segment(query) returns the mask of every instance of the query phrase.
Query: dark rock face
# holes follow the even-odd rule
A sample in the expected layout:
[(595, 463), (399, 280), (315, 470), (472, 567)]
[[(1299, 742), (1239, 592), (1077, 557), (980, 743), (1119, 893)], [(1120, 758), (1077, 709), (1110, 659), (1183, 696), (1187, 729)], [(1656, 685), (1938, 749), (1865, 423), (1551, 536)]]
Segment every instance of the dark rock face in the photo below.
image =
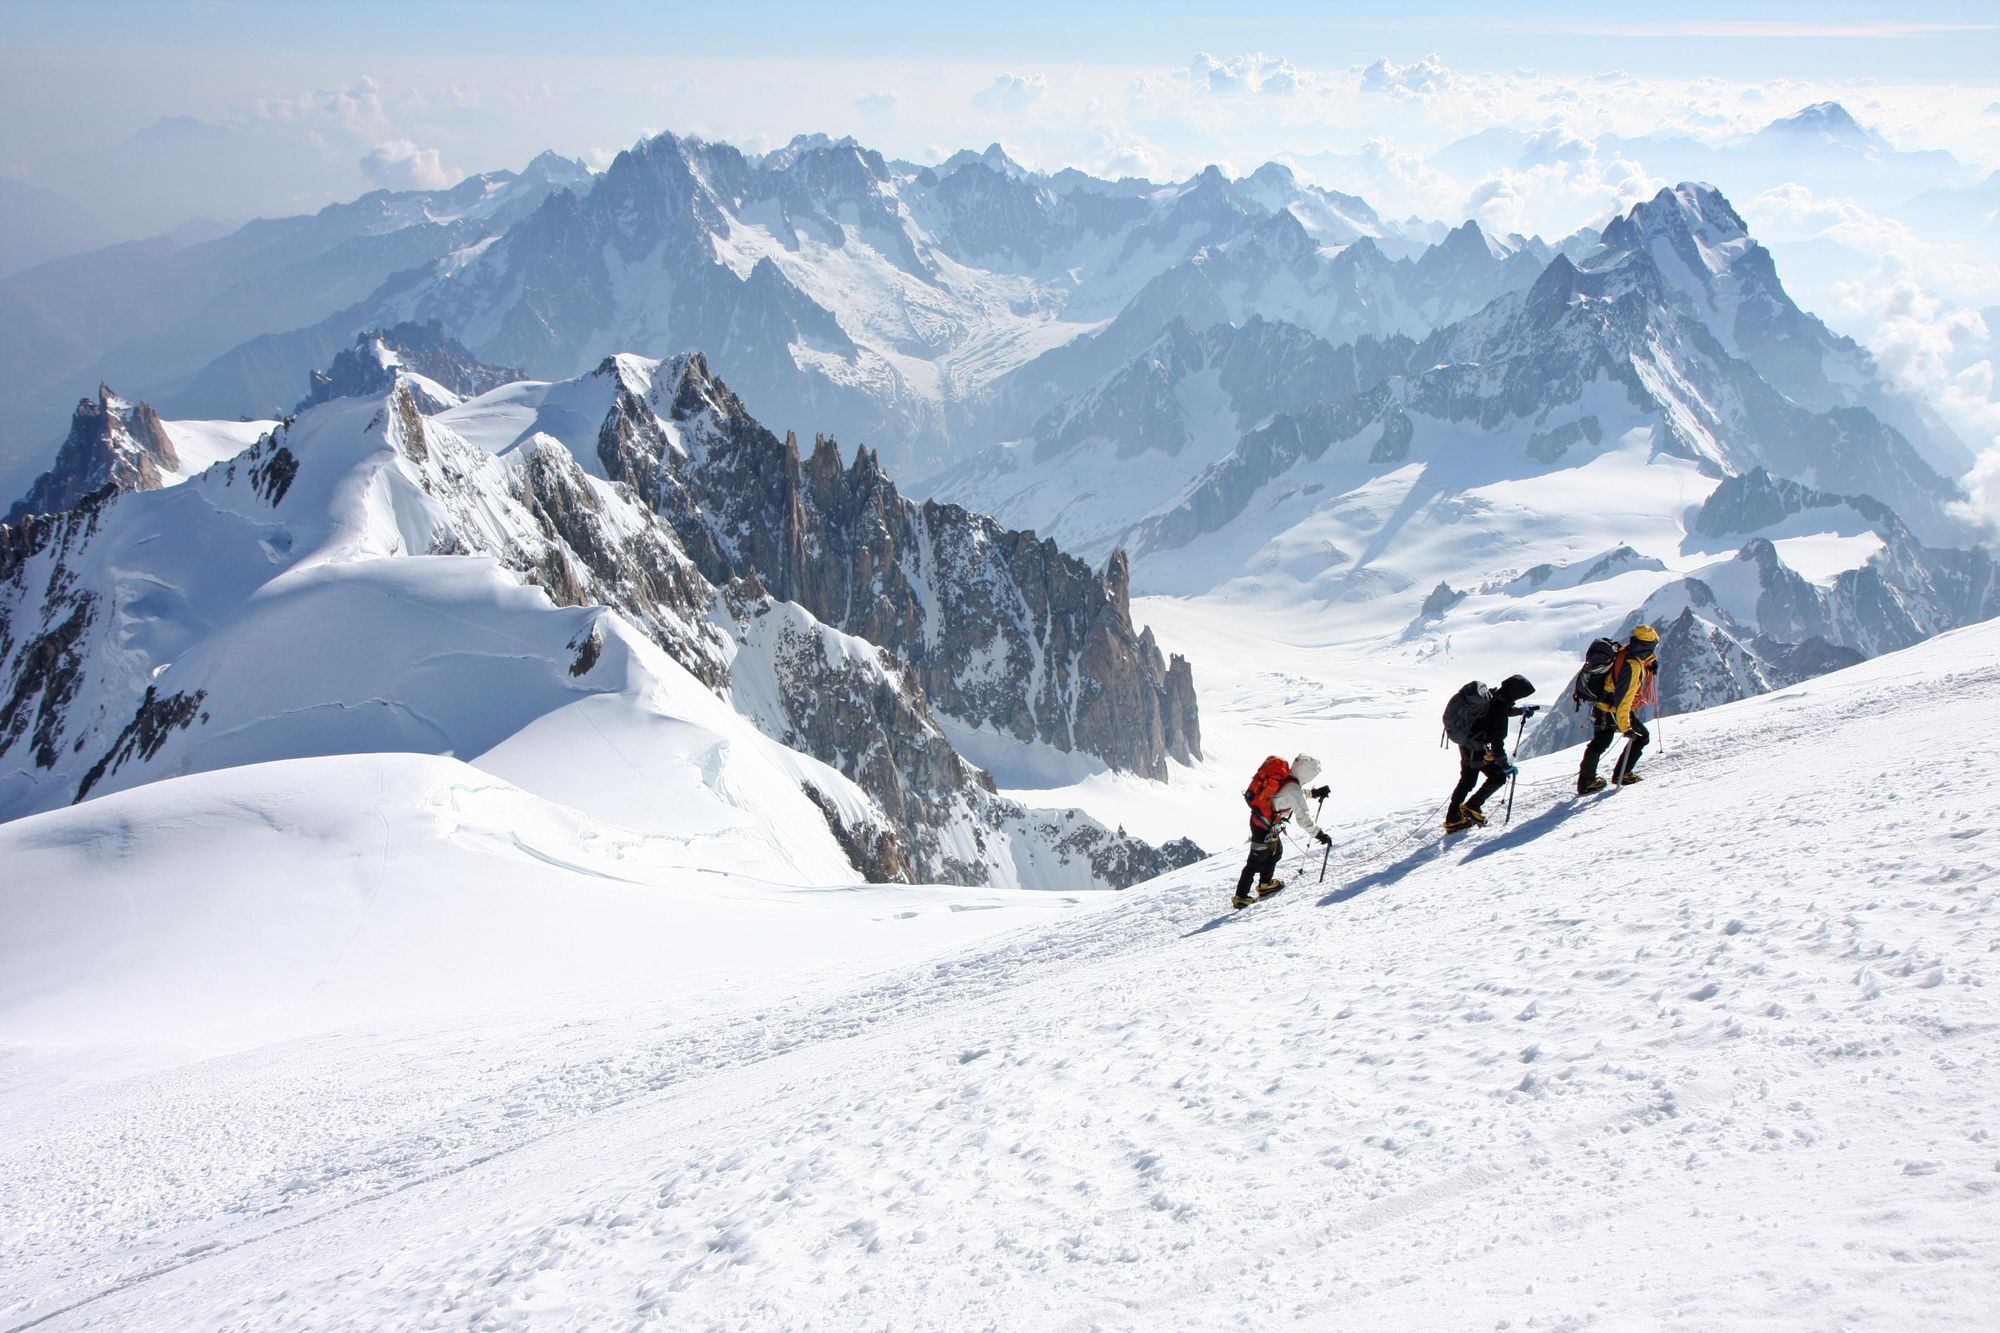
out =
[[(64, 553), (88, 541), (97, 529), (102, 510), (120, 493), (108, 483), (71, 510), (51, 515), (29, 515), (17, 525), (0, 524), (0, 669), (5, 701), (0, 707), (0, 759), (25, 739), (34, 768), (51, 770), (59, 763), (69, 708), (86, 677), (92, 632), (98, 627), (100, 598), (94, 590), (80, 586), (58, 559), (47, 578), (30, 587), (27, 576), (37, 557), (46, 552)], [(6, 603), (33, 604), (35, 617), (4, 615)]]
[(159, 698), (150, 686), (133, 717), (107, 752), (87, 772), (79, 785), (75, 799), (82, 801), (104, 776), (133, 758), (150, 759), (159, 752), (173, 731), (185, 729), (194, 722), (200, 711), (206, 692), (179, 693)]
[(335, 398), (386, 394), (395, 387), (398, 368), (419, 374), (461, 397), (477, 396), (501, 385), (527, 378), (525, 372), (513, 367), (493, 366), (479, 361), (434, 319), (422, 324), (404, 322), (389, 328), (364, 332), (334, 358), (326, 371), (312, 371), (309, 394), (294, 408), (294, 413)]
[(98, 397), (78, 402), (68, 434), (51, 469), (40, 476), (28, 492), (8, 510), (4, 522), (17, 525), (29, 514), (50, 514), (72, 509), (88, 495), (108, 485), (120, 491), (153, 489), (163, 484), (162, 472), (179, 468), (178, 456), (160, 417), (146, 401), (133, 404), (118, 397), (108, 386), (100, 385)]
[(299, 461), (289, 448), (276, 442), (276, 437), (268, 437), (255, 446), (248, 456), (251, 461), (249, 476), (252, 487), (274, 508), (280, 504), (298, 473)]
[[(776, 597), (800, 603), (825, 623), (886, 648), (910, 666), (930, 707), (961, 721), (1066, 751), (1083, 750), (1123, 770), (1164, 778), (1168, 758), (1186, 761), (1199, 755), (1199, 726), (1192, 704), (1191, 669), (1179, 658), (1166, 662), (1152, 639), (1133, 630), (1129, 613), (1129, 570), (1120, 552), (1098, 573), (1060, 552), (1054, 545), (951, 505), (906, 502), (866, 448), (844, 467), (834, 442), (821, 437), (803, 460), (793, 439), (780, 442), (747, 414), (733, 394), (696, 355), (671, 368), (673, 381), (652, 390), (653, 402), (626, 386), (599, 436), (599, 458), (609, 476), (625, 482), (673, 527), (696, 564), (717, 585), (752, 574)], [(680, 433), (679, 449), (664, 437), (656, 405)]]

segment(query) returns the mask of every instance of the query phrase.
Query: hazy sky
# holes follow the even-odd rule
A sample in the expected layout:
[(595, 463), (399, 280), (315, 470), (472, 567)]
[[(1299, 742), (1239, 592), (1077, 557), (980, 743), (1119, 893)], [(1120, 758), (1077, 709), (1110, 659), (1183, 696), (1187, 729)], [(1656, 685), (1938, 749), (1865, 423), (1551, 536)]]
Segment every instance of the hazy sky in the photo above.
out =
[[(130, 235), (200, 214), (229, 218), (304, 210), (375, 187), (446, 183), (467, 172), (519, 164), (545, 147), (599, 163), (646, 132), (672, 128), (764, 149), (805, 130), (852, 134), (890, 154), (922, 160), (998, 140), (1029, 165), (1182, 177), (1212, 160), (1242, 172), (1276, 156), (1391, 208), (1461, 215), (1478, 180), (1431, 179), (1395, 163), (1496, 123), (1586, 136), (1676, 129), (1711, 138), (1755, 128), (1814, 99), (1837, 98), (1900, 146), (1947, 148), (1976, 166), (2000, 162), (2000, 9), (1989, 3), (1676, 4), (1673, 19), (1605, 18), (1605, 5), (1088, 3), (836, 4), (350, 0), (303, 4), (223, 0), (12, 0), (0, 9), (0, 174), (69, 194)], [(1514, 222), (1555, 231), (1583, 222), (1616, 194), (1572, 179)]]

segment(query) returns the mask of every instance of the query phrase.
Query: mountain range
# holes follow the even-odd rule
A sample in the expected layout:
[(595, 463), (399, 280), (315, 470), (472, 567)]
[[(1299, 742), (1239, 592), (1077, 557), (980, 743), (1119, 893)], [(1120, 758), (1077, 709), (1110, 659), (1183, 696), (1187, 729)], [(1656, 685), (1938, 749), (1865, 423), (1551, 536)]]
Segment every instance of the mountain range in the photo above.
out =
[[(1771, 257), (1720, 190), (1687, 182), (1561, 241), (1387, 224), (1360, 199), (1307, 186), (1276, 164), (1235, 180), (1212, 168), (1172, 186), (1026, 171), (996, 146), (922, 167), (817, 135), (764, 155), (663, 133), (589, 177), (556, 160), (444, 196), (383, 196), (271, 229), (271, 254), (344, 236), (305, 268), (362, 298), (299, 328), (266, 330), (128, 400), (106, 389), (78, 406), (56, 462), (10, 515), (0, 750), (14, 813), (238, 756), (324, 753), (349, 717), (366, 745), (479, 754), (561, 705), (529, 688), (498, 731), (430, 722), (429, 647), (381, 650), (371, 671), (303, 676), (293, 695), (230, 675), (277, 640), (231, 644), (238, 616), (289, 604), (275, 593), (392, 559), (401, 599), (460, 558), (551, 603), (617, 618), (535, 630), (546, 679), (595, 681), (599, 659), (664, 680), (657, 652), (762, 739), (833, 774), (795, 779), (855, 874), (1008, 883), (1055, 863), (1070, 883), (1123, 883), (1165, 853), (1076, 812), (1043, 815), (1023, 796), (1107, 775), (1219, 788), (1239, 737), (1206, 745), (1189, 658), (1133, 619), (1162, 596), (1214, 620), (1305, 607), (1357, 669), (1436, 673), (1464, 643), (1501, 645), (1550, 676), (1591, 638), (1652, 617), (1672, 626), (1694, 707), (1758, 692), (1992, 613), (1991, 561), (1955, 506), (1958, 443), (1926, 407), (1894, 389), (1869, 354), (1793, 302)], [(148, 567), (174, 522), (202, 531), (200, 564)], [(381, 277), (390, 251), (450, 247)], [(428, 592), (465, 616), (461, 573)]]
[[(381, 749), (454, 754), (619, 827), (699, 843), (695, 861), (723, 867), (746, 838), (795, 876), (1085, 887), (1126, 884), (1199, 853), (1189, 842), (1158, 850), (1070, 810), (1034, 810), (996, 795), (992, 779), (960, 757), (947, 729), (1153, 777), (1200, 754), (1191, 670), (1131, 623), (1122, 560), (1095, 572), (1041, 541), (950, 506), (904, 501), (865, 451), (847, 465), (826, 441), (806, 457), (759, 426), (699, 355), (663, 362), (620, 355), (568, 383), (508, 384), (469, 400), (399, 363), (388, 382), (309, 404), (240, 453), (191, 476), (165, 467), (114, 474), (72, 507), (0, 528), (0, 818), (12, 817), (166, 776), (277, 758)], [(108, 417), (151, 438), (173, 435), (150, 408), (110, 397), (79, 409), (79, 429)], [(789, 849), (807, 831), (835, 850), (799, 858)], [(382, 368), (386, 333), (356, 345)]]

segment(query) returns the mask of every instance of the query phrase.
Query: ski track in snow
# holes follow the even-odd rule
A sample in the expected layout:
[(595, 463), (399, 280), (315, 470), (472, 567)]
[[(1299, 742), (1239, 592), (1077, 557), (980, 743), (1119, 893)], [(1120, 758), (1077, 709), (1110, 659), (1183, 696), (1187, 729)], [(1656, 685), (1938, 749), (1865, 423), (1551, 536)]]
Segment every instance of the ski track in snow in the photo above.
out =
[[(1241, 848), (1064, 920), (850, 989), (715, 1016), (604, 1012), (474, 1021), (419, 1034), (350, 1033), (289, 1043), (12, 1108), (0, 1165), (0, 1328), (1047, 1327), (1078, 1329), (1311, 1326), (1987, 1328), (2000, 1293), (2000, 1006), (1991, 995), (2000, 837), (1989, 826), (2000, 759), (1951, 742), (2000, 718), (2000, 666), (1914, 676), (1881, 663), (1670, 725), (1667, 750), (1641, 765), (1650, 782), (1586, 801), (1567, 798), (1575, 752), (1525, 766), (1513, 823), (1443, 841), (1420, 809), (1343, 833), (1322, 887), (1317, 854), (1292, 853), (1287, 893), (1237, 915), (1224, 906)], [(1962, 661), (1964, 632), (1938, 641), (1932, 664)]]

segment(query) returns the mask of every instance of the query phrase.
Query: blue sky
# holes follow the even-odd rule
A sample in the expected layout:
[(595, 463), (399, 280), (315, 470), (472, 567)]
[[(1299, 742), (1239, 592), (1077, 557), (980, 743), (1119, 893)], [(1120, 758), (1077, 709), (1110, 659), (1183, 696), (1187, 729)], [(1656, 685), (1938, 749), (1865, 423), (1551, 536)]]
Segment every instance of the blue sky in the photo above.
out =
[(1849, 0), (1772, 4), (1682, 3), (1653, 11), (1591, 4), (1176, 3), (1109, 0), (1086, 4), (1041, 0), (985, 5), (886, 2), (685, 4), (646, 0), (578, 0), (556, 5), (514, 0), (337, 0), (319, 5), (268, 0), (11, 0), (7, 44), (47, 48), (215, 48), (267, 52), (369, 52), (400, 41), (471, 55), (537, 50), (552, 55), (628, 54), (799, 59), (998, 59), (1142, 64), (1183, 60), (1193, 49), (1270, 50), (1300, 64), (1334, 64), (1436, 52), (1452, 64), (1492, 67), (1523, 63), (1577, 71), (1619, 67), (1643, 74), (1765, 76), (1776, 66), (1791, 75), (1925, 81), (1988, 78), (2000, 54), (2000, 8), (1971, 0), (1886, 4)]

